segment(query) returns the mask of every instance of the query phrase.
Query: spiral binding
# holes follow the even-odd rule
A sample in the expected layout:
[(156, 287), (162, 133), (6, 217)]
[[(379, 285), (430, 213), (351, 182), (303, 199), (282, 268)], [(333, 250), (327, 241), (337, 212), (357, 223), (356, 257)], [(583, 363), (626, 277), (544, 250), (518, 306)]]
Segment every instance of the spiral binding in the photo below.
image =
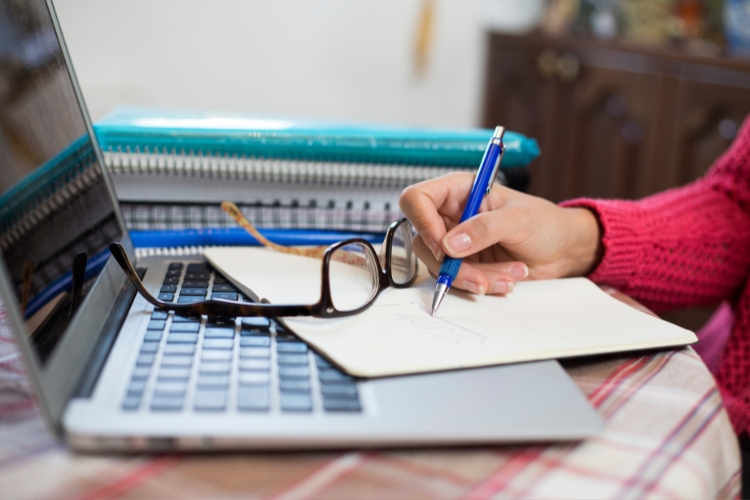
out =
[(37, 198), (32, 206), (15, 214), (14, 218), (0, 233), (0, 249), (6, 251), (23, 238), (46, 220), (54, 215), (83, 192), (101, 180), (101, 173), (95, 162), (87, 165), (79, 167), (61, 182), (57, 183), (51, 187), (36, 194)]
[(163, 149), (159, 151), (146, 148), (142, 151), (138, 148), (132, 151), (128, 148), (114, 150), (110, 147), (104, 154), (105, 163), (113, 175), (145, 174), (152, 175), (226, 179), (256, 182), (291, 183), (330, 186), (372, 187), (402, 189), (408, 185), (455, 171), (474, 171), (470, 168), (454, 166), (426, 166), (318, 161), (285, 160), (232, 155), (206, 154)]
[[(289, 203), (276, 202), (269, 204), (237, 204), (245, 216), (257, 227), (277, 229), (317, 229), (339, 231), (370, 232), (385, 232), (390, 224), (401, 216), (401, 212), (390, 203), (386, 202), (375, 207), (369, 201), (355, 206), (352, 200), (343, 205), (338, 205), (332, 200), (320, 207), (315, 200), (304, 206), (293, 200)], [(131, 230), (172, 230), (235, 227), (236, 225), (224, 212), (218, 204), (208, 203), (185, 203), (121, 202), (121, 208), (126, 226)]]

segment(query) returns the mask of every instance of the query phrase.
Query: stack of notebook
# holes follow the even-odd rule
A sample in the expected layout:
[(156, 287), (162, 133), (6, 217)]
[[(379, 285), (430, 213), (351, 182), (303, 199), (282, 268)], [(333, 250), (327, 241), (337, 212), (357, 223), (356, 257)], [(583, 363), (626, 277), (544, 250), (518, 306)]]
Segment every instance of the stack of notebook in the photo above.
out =
[[(161, 246), (164, 241), (189, 241), (205, 239), (209, 228), (215, 243), (247, 243), (247, 236), (233, 230), (234, 225), (218, 205), (224, 200), (233, 200), (254, 224), (262, 228), (343, 231), (363, 233), (382, 233), (392, 221), (399, 217), (398, 198), (405, 186), (452, 171), (476, 171), (492, 131), (488, 130), (431, 130), (299, 121), (225, 114), (205, 114), (124, 108), (116, 111), (94, 126), (128, 226), (138, 246)], [(500, 181), (522, 191), (528, 181), (525, 166), (540, 153), (536, 141), (508, 131), (505, 137), (506, 148)], [(162, 240), (141, 240), (143, 230), (163, 236)]]

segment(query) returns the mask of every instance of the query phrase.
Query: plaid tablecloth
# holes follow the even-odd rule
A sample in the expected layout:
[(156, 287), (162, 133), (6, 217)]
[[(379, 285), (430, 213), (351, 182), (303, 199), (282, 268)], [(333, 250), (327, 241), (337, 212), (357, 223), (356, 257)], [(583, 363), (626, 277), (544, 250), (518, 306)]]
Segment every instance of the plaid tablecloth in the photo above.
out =
[(601, 436), (583, 443), (481, 448), (310, 453), (264, 453), (146, 456), (75, 455), (51, 438), (35, 408), (20, 358), (0, 314), (0, 497), (7, 499), (73, 498), (81, 499), (128, 498), (257, 498), (280, 499), (322, 498), (341, 499), (368, 498), (453, 498), (474, 499), (509, 498), (737, 498), (740, 492), (740, 460), (736, 440), (711, 374), (692, 349), (571, 361), (563, 364), (608, 424)]

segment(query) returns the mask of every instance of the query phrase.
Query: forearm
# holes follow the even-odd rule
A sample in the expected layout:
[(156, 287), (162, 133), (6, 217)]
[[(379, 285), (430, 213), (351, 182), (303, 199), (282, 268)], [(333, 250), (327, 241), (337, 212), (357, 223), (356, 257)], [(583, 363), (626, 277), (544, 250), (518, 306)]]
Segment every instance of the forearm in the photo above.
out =
[(636, 202), (627, 201), (576, 200), (564, 203), (564, 207), (585, 207), (595, 213), (601, 224), (602, 260), (589, 276), (593, 281), (613, 286), (641, 301), (653, 310), (664, 310), (695, 305), (716, 303), (730, 296), (741, 284), (747, 275), (750, 264), (750, 218), (735, 201), (713, 188), (709, 182), (704, 180)]

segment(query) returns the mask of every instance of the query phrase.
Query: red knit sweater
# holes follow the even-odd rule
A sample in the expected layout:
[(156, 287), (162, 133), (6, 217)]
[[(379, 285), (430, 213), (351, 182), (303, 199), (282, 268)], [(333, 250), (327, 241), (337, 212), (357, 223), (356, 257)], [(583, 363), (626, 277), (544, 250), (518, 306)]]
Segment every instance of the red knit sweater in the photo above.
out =
[(737, 433), (750, 432), (750, 284), (748, 279), (750, 270), (750, 119), (748, 117), (731, 147), (712, 167), (705, 177), (686, 186), (668, 191), (637, 201), (601, 200), (580, 199), (567, 202), (562, 205), (588, 207), (598, 215), (603, 231), (604, 256), (601, 262), (589, 277), (595, 282), (613, 286), (638, 300), (656, 312), (689, 306), (717, 304), (726, 299), (731, 302), (735, 319), (731, 335), (723, 352), (715, 375), (731, 420)]

